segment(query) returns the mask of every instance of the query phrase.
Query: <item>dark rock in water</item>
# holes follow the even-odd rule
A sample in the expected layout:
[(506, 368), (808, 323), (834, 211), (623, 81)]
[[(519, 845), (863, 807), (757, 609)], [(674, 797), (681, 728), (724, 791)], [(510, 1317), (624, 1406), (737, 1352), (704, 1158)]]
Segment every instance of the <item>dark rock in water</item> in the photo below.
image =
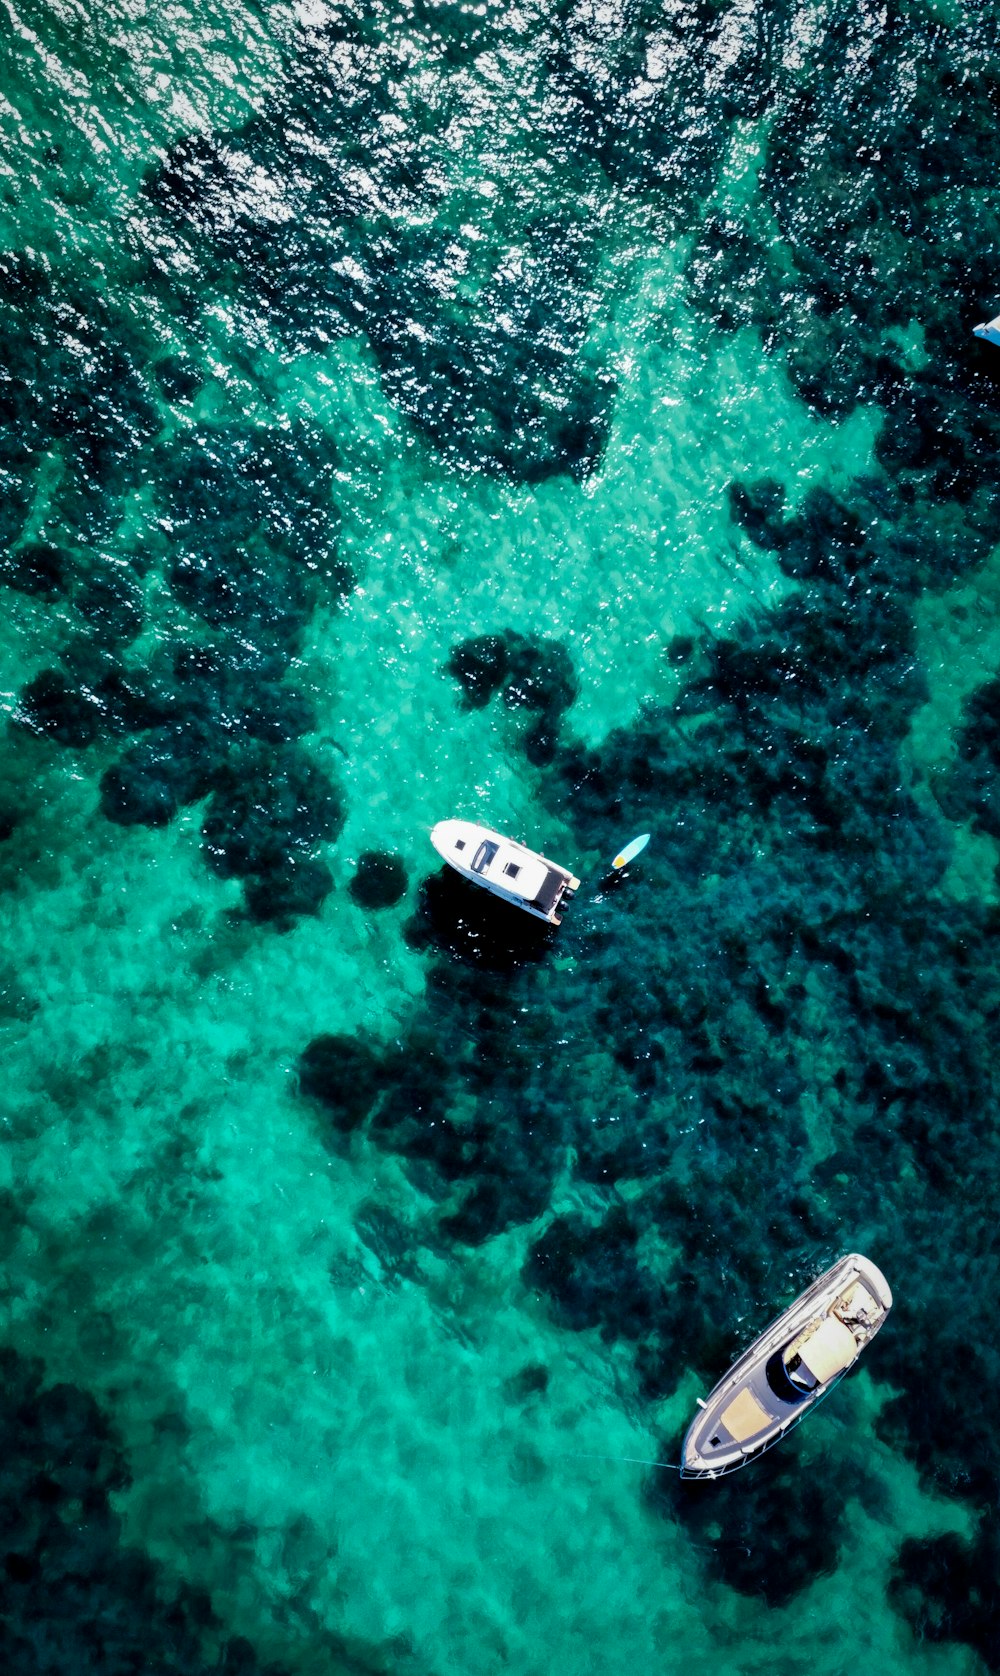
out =
[[(83, 747), (100, 736), (144, 735), (103, 775), (101, 808), (117, 824), (165, 825), (183, 806), (215, 792), (205, 825), (211, 864), (225, 876), (251, 877), (247, 900), (252, 918), (284, 926), (296, 912), (315, 912), (331, 887), (327, 867), (306, 853), (343, 824), (339, 798), (320, 771), (287, 749), (270, 759), (264, 746), (285, 746), (316, 725), (313, 706), (283, 680), (316, 599), (349, 586), (348, 571), (335, 559), (339, 514), (332, 498), (333, 451), (316, 429), (298, 421), (287, 428), (218, 424), (183, 433), (157, 455), (157, 492), (177, 557), (170, 580), (176, 598), (217, 632), (217, 646), (179, 649), (170, 668), (165, 653), (155, 650), (149, 667), (122, 667), (119, 650), (140, 635), (145, 603), (135, 574), (146, 575), (151, 558), (137, 553), (129, 567), (104, 558), (103, 521), (121, 517), (120, 497), (128, 490), (131, 453), (149, 432), (133, 369), (119, 367), (117, 346), (102, 357), (93, 345), (95, 384), (77, 408), (67, 392), (48, 413), (34, 400), (28, 366), (2, 388), (19, 436), (56, 439), (64, 469), (49, 497), (48, 518), (88, 537), (71, 569), (59, 549), (35, 542), (8, 556), (0, 578), (48, 596), (71, 589), (78, 628), (60, 650), (65, 670), (46, 670), (24, 690), (20, 720), (62, 744)], [(50, 327), (68, 305), (32, 267), (14, 275), (14, 288)], [(134, 398), (135, 433), (127, 447), (118, 434)], [(14, 460), (6, 443), (0, 449), (0, 471)]]
[(688, 662), (696, 651), (696, 643), (693, 636), (681, 634), (672, 636), (666, 650), (667, 660), (674, 665), (681, 665)]
[(683, 1524), (698, 1547), (708, 1554), (709, 1568), (726, 1584), (744, 1594), (762, 1598), (770, 1608), (785, 1605), (806, 1586), (835, 1569), (844, 1532), (844, 1520), (850, 1476), (824, 1473), (824, 1515), (817, 1518), (815, 1474), (805, 1469), (798, 1457), (800, 1440), (794, 1436), (734, 1474), (712, 1482), (677, 1480), (673, 1475), (659, 1474), (650, 1491), (651, 1499)]
[(528, 635), (509, 629), (502, 634), (474, 637), (453, 647), (445, 670), (460, 682), (467, 707), (482, 708), (496, 692), (501, 692), (506, 709), (536, 712), (537, 718), (525, 733), (523, 743), (529, 761), (539, 767), (553, 760), (556, 749), (560, 719), (578, 693), (575, 673), (569, 654), (560, 642), (545, 637)]
[(377, 1256), (385, 1271), (392, 1274), (408, 1273), (415, 1279), (418, 1273), (414, 1258), (417, 1245), (417, 1238), (412, 1228), (376, 1197), (360, 1205), (354, 1217), (354, 1226), (359, 1236)]
[(43, 542), (27, 542), (3, 554), (0, 564), (0, 580), (20, 592), (45, 598), (54, 598), (65, 591), (68, 578), (69, 563), (66, 555), (59, 547)]
[[(577, 1219), (557, 1218), (530, 1252), (524, 1275), (530, 1284), (541, 1285), (553, 1299), (562, 1318), (576, 1330), (596, 1326), (607, 1328), (617, 1315), (619, 1328), (630, 1336), (646, 1331), (652, 1318), (654, 1288), (640, 1270), (635, 1250), (639, 1231), (624, 1211), (614, 1210), (598, 1226), (589, 1226)], [(620, 1315), (622, 1309), (631, 1320)]]
[(1000, 1527), (995, 1508), (985, 1511), (971, 1544), (952, 1531), (930, 1538), (910, 1538), (902, 1545), (890, 1584), (890, 1599), (907, 1619), (920, 1642), (962, 1641), (974, 1649), (990, 1671), (1000, 1662), (1000, 1609), (996, 1584), (1000, 1569)]
[(185, 557), (174, 566), (169, 582), (178, 599), (190, 610), (205, 620), (212, 627), (259, 640), (273, 639), (293, 649), (309, 612), (304, 593), (275, 555), (263, 550), (249, 552), (225, 547), (223, 537), (215, 552)]
[[(47, 486), (47, 525), (52, 529), (61, 523), (71, 543), (85, 546), (110, 534), (121, 517), (118, 497), (130, 485), (136, 455), (157, 424), (137, 369), (144, 359), (145, 344), (142, 329), (128, 311), (111, 302), (105, 276), (94, 276), (83, 259), (60, 270), (41, 257), (0, 254), (0, 279), (5, 305), (0, 315), (0, 361), (5, 373), (0, 415), (23, 452), (20, 486), (5, 484), (3, 527), (14, 538), (23, 519), (24, 498), (39, 460), (54, 457), (62, 468)], [(13, 463), (9, 445), (2, 452)]]
[[(1000, 1347), (995, 1337), (983, 1334), (974, 1340), (960, 1332), (958, 1324), (943, 1319), (921, 1320), (922, 1311), (905, 1297), (894, 1306), (903, 1315), (896, 1334), (905, 1328), (911, 1344), (908, 1351), (901, 1350), (898, 1337), (879, 1344), (879, 1358), (888, 1379), (899, 1387), (880, 1412), (877, 1431), (893, 1448), (905, 1447), (929, 1483), (952, 1494), (961, 1494), (981, 1508), (990, 1507), (996, 1486), (995, 1456), (981, 1446), (981, 1417), (963, 1395), (975, 1381), (1000, 1379)], [(963, 1167), (966, 1146), (975, 1155), (976, 1147), (955, 1110), (955, 1092), (935, 1065), (911, 1054), (908, 1064), (897, 1052), (891, 1082), (881, 1084), (873, 1104), (881, 1123), (891, 1123), (894, 1136), (900, 1132), (934, 1182), (939, 1204), (945, 1201), (955, 1169)], [(899, 1377), (906, 1356), (912, 1365), (918, 1355), (925, 1388), (933, 1369), (933, 1398), (921, 1405), (921, 1383)], [(940, 1433), (940, 1414), (951, 1414), (951, 1425), (946, 1435)], [(878, 1140), (865, 1137), (873, 1151)]]
[(688, 279), (692, 301), (710, 315), (715, 329), (729, 333), (753, 324), (765, 332), (773, 327), (778, 316), (778, 288), (772, 274), (767, 251), (746, 227), (734, 220), (710, 218), (704, 225), (689, 262)]
[[(0, 551), (5, 552), (7, 565), (11, 563), (9, 550), (15, 547), (25, 531), (31, 509), (33, 494), (33, 474), (35, 461), (32, 451), (15, 434), (15, 428), (23, 425), (25, 417), (17, 400), (11, 401), (4, 389), (0, 386), (0, 425), (6, 426), (6, 432), (0, 430)], [(3, 349), (3, 337), (0, 333), (0, 349)]]
[(508, 709), (524, 708), (542, 712), (546, 717), (557, 718), (573, 701), (577, 692), (576, 677), (569, 654), (560, 642), (542, 637), (525, 637), (508, 632), (508, 676), (503, 692), (503, 700)]
[(359, 856), (357, 868), (349, 887), (351, 896), (361, 906), (373, 909), (391, 906), (397, 903), (405, 893), (408, 881), (405, 866), (399, 858), (388, 853), (367, 851)]
[(557, 729), (548, 718), (541, 718), (528, 729), (523, 738), (523, 747), (528, 761), (535, 767), (544, 767), (555, 759), (559, 738)]
[(171, 587), (183, 604), (214, 628), (264, 647), (275, 646), (286, 656), (295, 649), (323, 582), (331, 595), (346, 591), (352, 580), (334, 556), (340, 517), (330, 492), (333, 461), (321, 437), (301, 424), (284, 431), (219, 425), (192, 431), (184, 448), (172, 450), (163, 457), (163, 496), (180, 554), (170, 574)]
[[(0, 1194), (0, 1261), (8, 1262), (16, 1249), (28, 1224), (27, 1210), (23, 1198), (15, 1194), (9, 1189), (1, 1189)], [(27, 1016), (23, 1007), (15, 1011), (13, 1016)]]
[(244, 705), (238, 713), (240, 723), (250, 737), (277, 745), (292, 741), (314, 730), (316, 726), (316, 711), (311, 700), (290, 686), (247, 680), (244, 685)]
[(380, 1055), (365, 1043), (352, 1036), (325, 1033), (309, 1043), (299, 1062), (299, 1084), (303, 1093), (318, 1101), (329, 1115), (336, 1129), (348, 1133), (363, 1123), (378, 1096), (382, 1083), (382, 1060)]
[(552, 1186), (548, 1173), (522, 1169), (515, 1173), (504, 1169), (502, 1160), (493, 1160), (494, 1167), (483, 1175), (466, 1195), (456, 1211), (442, 1218), (440, 1226), (443, 1233), (462, 1243), (477, 1246), (511, 1228), (531, 1223), (548, 1208)]
[(144, 731), (167, 723), (175, 719), (176, 711), (172, 695), (143, 670), (126, 672), (113, 666), (97, 677), (92, 689), (100, 711), (102, 730), (115, 737)]
[(197, 366), (181, 355), (168, 355), (157, 363), (154, 371), (166, 399), (173, 404), (189, 403), (194, 400), (204, 383), (203, 374)]
[(945, 812), (954, 820), (960, 822), (971, 818), (976, 829), (995, 838), (1000, 838), (1000, 679), (996, 679), (975, 690), (967, 702), (958, 741), (958, 756), (938, 794)]
[(524, 1402), (535, 1396), (543, 1396), (549, 1387), (549, 1369), (541, 1363), (527, 1363), (519, 1372), (508, 1379), (504, 1385), (505, 1394), (513, 1401)]
[(409, 1036), (405, 1051), (395, 1051), (385, 1057), (381, 1074), (385, 1097), (372, 1123), (376, 1133), (388, 1136), (394, 1149), (412, 1158), (432, 1161), (449, 1180), (466, 1173), (469, 1158), (475, 1150), (475, 1135), (461, 1130), (447, 1117), (452, 1081), (452, 1067), (439, 1045), (422, 1032)]
[(205, 1593), (188, 1585), (172, 1595), (158, 1564), (138, 1547), (125, 1545), (111, 1498), (131, 1481), (123, 1451), (104, 1413), (88, 1393), (71, 1384), (43, 1385), (41, 1365), (5, 1348), (0, 1353), (0, 1432), (6, 1444), (0, 1482), (0, 1525), (4, 1533), (0, 1658), (8, 1676), (51, 1676), (72, 1671), (74, 1676), (95, 1676), (154, 1669), (162, 1676), (206, 1676), (221, 1669), (244, 1676), (283, 1676), (276, 1667), (260, 1665), (249, 1642), (230, 1642), (220, 1657), (221, 1626)]
[(194, 803), (209, 793), (219, 766), (219, 743), (206, 729), (175, 727), (157, 729), (127, 751), (120, 761), (107, 770), (101, 781), (101, 809), (106, 818), (119, 825), (164, 826), (174, 818), (181, 807)]
[(162, 494), (178, 542), (193, 553), (210, 556), (221, 546), (250, 551), (264, 536), (278, 553), (320, 566), (339, 528), (339, 514), (332, 494), (335, 459), (328, 441), (312, 427), (298, 421), (285, 429), (233, 424), (204, 425), (190, 432), (184, 446), (163, 454)]
[(461, 684), (465, 703), (471, 708), (482, 708), (500, 688), (506, 676), (509, 665), (507, 637), (493, 634), (471, 638), (453, 647), (445, 669)]
[[(540, 335), (535, 317), (519, 342), (488, 328), (473, 333), (460, 317), (434, 321), (431, 334), (421, 340), (410, 331), (408, 315), (385, 315), (371, 320), (372, 340), (388, 395), (441, 449), (479, 467), (520, 482), (536, 482), (563, 472), (583, 480), (597, 468), (607, 439), (615, 388), (610, 375), (564, 357), (539, 353)], [(565, 392), (558, 406), (544, 399), (542, 392), (551, 381)], [(482, 299), (485, 312), (502, 311), (501, 299)], [(427, 298), (438, 314), (439, 300)]]
[(142, 630), (144, 619), (142, 593), (135, 581), (124, 569), (107, 565), (99, 570), (95, 569), (77, 589), (74, 598), (75, 607), (87, 621), (95, 634), (105, 641), (126, 643), (135, 639)]
[[(368, 186), (352, 183), (360, 135), (396, 108), (400, 90), (410, 87), (421, 104), (428, 95), (414, 87), (414, 71), (387, 35), (377, 44), (356, 24), (345, 24), (341, 46), (351, 54), (354, 71), (331, 98), (324, 31), (311, 30), (286, 96), (236, 131), (181, 140), (147, 178), (144, 193), (182, 236), (200, 242), (208, 261), (223, 262), (251, 310), (265, 309), (270, 328), (297, 346), (314, 348), (359, 329), (367, 334), (388, 398), (455, 463), (527, 483), (564, 471), (582, 479), (596, 468), (608, 433), (615, 379), (587, 343), (598, 260), (597, 222), (585, 182), (552, 213), (538, 212), (519, 228), (516, 262), (505, 247), (462, 253), (467, 272), (459, 295), (440, 281), (469, 237), (456, 221), (460, 193), (447, 189), (417, 133), (381, 137), (367, 151)], [(289, 213), (280, 220), (262, 210), (260, 198), (246, 183), (263, 168)], [(437, 20), (432, 75), (445, 66)]]
[(247, 912), (252, 919), (261, 924), (270, 923), (287, 930), (297, 917), (305, 914), (316, 915), (333, 888), (333, 876), (326, 863), (314, 857), (291, 855), (259, 877), (248, 877), (245, 889)]
[(240, 162), (237, 147), (213, 136), (199, 133), (182, 139), (172, 146), (163, 162), (146, 177), (143, 190), (148, 199), (158, 207), (189, 219), (206, 231), (215, 222), (224, 222), (227, 216), (233, 183), (233, 164)]
[(320, 842), (336, 837), (344, 821), (341, 800), (332, 782), (319, 766), (290, 749), (275, 757), (255, 756), (229, 766), (226, 784), (214, 792), (201, 829), (207, 864), (222, 877), (246, 877), (283, 869), (290, 855), (310, 850)]
[(177, 815), (182, 801), (170, 776), (163, 772), (163, 763), (155, 758), (150, 761), (145, 747), (139, 746), (137, 753), (108, 769), (101, 780), (101, 811), (105, 818), (117, 825), (165, 826)]
[(48, 670), (43, 672), (25, 687), (21, 696), (21, 712), (27, 725), (64, 746), (83, 748), (93, 743), (99, 730), (99, 709), (90, 696), (74, 688), (60, 671)]
[(729, 484), (728, 497), (732, 517), (746, 532), (758, 547), (780, 551), (789, 540), (784, 524), (785, 490), (781, 484), (772, 478), (763, 478), (752, 484), (736, 483)]
[(216, 729), (229, 740), (240, 734), (272, 744), (283, 744), (313, 730), (317, 721), (312, 703), (283, 680), (287, 661), (279, 652), (256, 649), (256, 655), (247, 656), (245, 648), (226, 645), (226, 649), (182, 646), (174, 656), (172, 695), (180, 712)]

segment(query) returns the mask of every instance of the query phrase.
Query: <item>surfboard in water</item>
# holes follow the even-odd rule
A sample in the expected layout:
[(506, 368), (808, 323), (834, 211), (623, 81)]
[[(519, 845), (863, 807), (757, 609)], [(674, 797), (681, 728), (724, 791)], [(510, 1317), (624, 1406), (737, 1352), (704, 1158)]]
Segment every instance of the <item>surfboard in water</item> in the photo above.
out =
[(622, 851), (614, 858), (611, 865), (613, 870), (619, 870), (629, 863), (644, 850), (649, 841), (651, 835), (647, 833), (637, 837), (624, 847)]

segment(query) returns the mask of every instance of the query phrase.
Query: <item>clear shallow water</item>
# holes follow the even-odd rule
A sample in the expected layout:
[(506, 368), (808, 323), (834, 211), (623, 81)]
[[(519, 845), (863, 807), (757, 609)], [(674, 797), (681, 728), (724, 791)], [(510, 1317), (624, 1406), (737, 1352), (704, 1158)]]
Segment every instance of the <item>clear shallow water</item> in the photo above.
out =
[[(995, 1663), (996, 1463), (979, 1425), (995, 1383), (997, 692), (996, 364), (967, 331), (997, 305), (996, 92), (981, 11), (557, 9), (125, 9), (9, 9), (3, 93), (3, 706), (4, 1360), (6, 1668), (107, 1669), (452, 1672), (772, 1667), (775, 1656), (833, 1675), (864, 1659), (925, 1672)], [(840, 1250), (859, 1247), (887, 1268), (898, 1310), (864, 1366), (784, 1450), (728, 1485), (685, 1496), (667, 1470), (695, 1400), (748, 1337)], [(539, 944), (435, 877), (426, 830), (452, 812), (525, 834), (586, 879), (557, 942)], [(397, 901), (364, 900), (358, 859), (372, 850), (401, 860), (407, 881)], [(599, 887), (621, 838), (650, 828), (655, 841), (620, 890)], [(939, 1304), (943, 1288), (983, 1311), (974, 1345)]]

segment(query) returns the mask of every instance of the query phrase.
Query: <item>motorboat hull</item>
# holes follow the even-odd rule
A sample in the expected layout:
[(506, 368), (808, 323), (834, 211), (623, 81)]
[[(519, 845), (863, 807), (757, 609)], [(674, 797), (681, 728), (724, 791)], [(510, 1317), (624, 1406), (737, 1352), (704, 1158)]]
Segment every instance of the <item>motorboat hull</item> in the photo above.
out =
[[(824, 1273), (756, 1339), (708, 1396), (688, 1430), (682, 1448), (681, 1477), (714, 1478), (729, 1474), (771, 1447), (806, 1416), (840, 1379), (884, 1322), (892, 1303), (892, 1294), (880, 1270), (866, 1258), (849, 1253)], [(823, 1369), (812, 1390), (799, 1392), (788, 1372), (783, 1357), (800, 1344), (803, 1352), (791, 1358), (799, 1364), (810, 1356)]]
[(580, 881), (570, 871), (551, 862), (538, 853), (492, 830), (472, 822), (453, 819), (437, 823), (431, 833), (431, 842), (443, 860), (471, 883), (485, 889), (510, 905), (554, 926), (561, 924), (561, 912), (579, 887)]

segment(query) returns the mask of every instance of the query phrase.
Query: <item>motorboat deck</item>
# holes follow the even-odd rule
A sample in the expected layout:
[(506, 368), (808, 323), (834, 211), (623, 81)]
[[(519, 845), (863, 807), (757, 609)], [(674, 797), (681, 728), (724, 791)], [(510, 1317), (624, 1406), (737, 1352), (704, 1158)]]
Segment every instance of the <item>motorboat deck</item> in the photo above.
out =
[(431, 831), (431, 842), (445, 861), (466, 879), (537, 918), (556, 926), (561, 923), (561, 910), (570, 902), (581, 882), (573, 874), (523, 845), (492, 830), (464, 820), (452, 819), (438, 822)]
[(777, 1442), (840, 1380), (883, 1324), (893, 1300), (883, 1275), (867, 1258), (850, 1253), (821, 1275), (748, 1349), (710, 1394), (684, 1438), (680, 1475), (686, 1478), (714, 1478), (736, 1470)]

